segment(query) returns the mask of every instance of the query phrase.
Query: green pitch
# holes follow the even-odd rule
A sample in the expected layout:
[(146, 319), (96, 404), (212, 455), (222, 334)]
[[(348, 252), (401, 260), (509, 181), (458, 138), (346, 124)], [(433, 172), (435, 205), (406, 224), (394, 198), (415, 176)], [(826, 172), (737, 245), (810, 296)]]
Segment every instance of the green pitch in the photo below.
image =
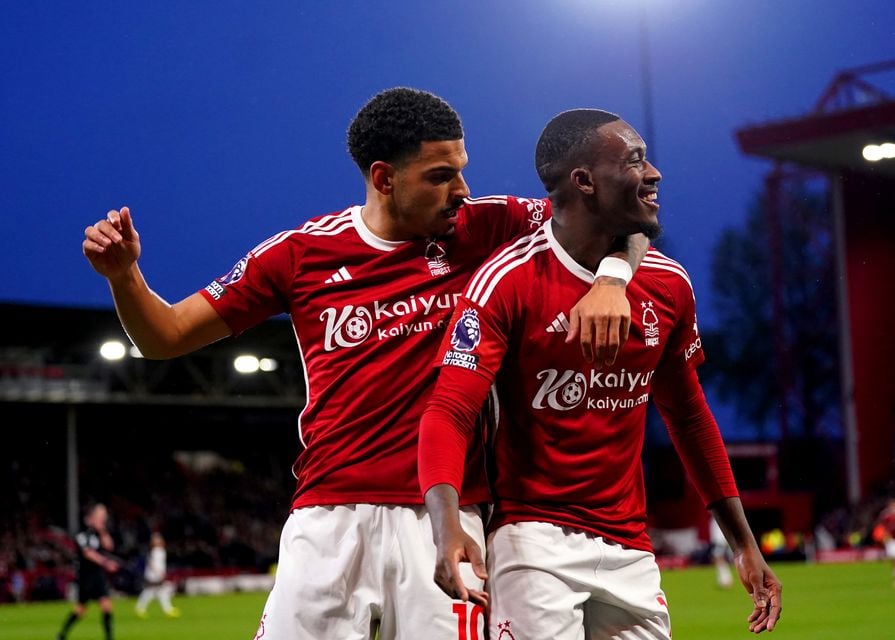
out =
[[(891, 567), (887, 562), (832, 565), (780, 564), (772, 566), (783, 584), (783, 614), (776, 629), (772, 634), (762, 633), (761, 637), (791, 640), (840, 640), (844, 637), (879, 640), (893, 637), (893, 621), (895, 617), (895, 589), (892, 584)], [(720, 640), (759, 637), (748, 633), (746, 619), (751, 610), (751, 601), (738, 582), (729, 590), (720, 590), (715, 585), (713, 568), (697, 568), (680, 571), (663, 572), (663, 587), (668, 596), (674, 640)]]
[[(770, 637), (791, 640), (839, 640), (844, 637), (879, 639), (893, 637), (892, 623), (895, 618), (895, 596), (889, 564), (881, 562), (845, 565), (777, 565), (773, 567), (784, 584), (784, 612), (778, 628)], [(251, 640), (267, 594), (239, 594), (225, 596), (177, 597), (175, 603), (184, 615), (178, 619), (165, 619), (155, 602), (150, 607), (148, 620), (137, 619), (133, 610), (134, 599), (115, 600), (115, 640)], [(715, 587), (713, 570), (708, 567), (664, 572), (663, 585), (668, 596), (675, 640), (723, 640), (755, 637), (748, 633), (745, 620), (750, 610), (749, 600), (739, 585), (725, 592)], [(53, 640), (70, 606), (64, 603), (0, 606), (0, 637), (4, 640)], [(69, 636), (70, 640), (103, 640), (98, 609), (93, 602), (86, 615)]]

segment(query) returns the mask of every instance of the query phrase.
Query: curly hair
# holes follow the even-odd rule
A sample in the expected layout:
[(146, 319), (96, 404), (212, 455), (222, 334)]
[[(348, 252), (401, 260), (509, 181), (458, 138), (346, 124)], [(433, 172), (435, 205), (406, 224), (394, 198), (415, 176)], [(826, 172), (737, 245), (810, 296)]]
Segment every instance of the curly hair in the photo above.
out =
[(538, 175), (548, 192), (552, 192), (569, 165), (583, 160), (582, 154), (594, 139), (597, 131), (601, 126), (620, 119), (618, 115), (598, 109), (575, 109), (560, 113), (549, 122), (541, 133), (536, 146), (535, 163)]
[(378, 160), (397, 165), (419, 150), (422, 142), (429, 141), (460, 140), (464, 136), (459, 116), (447, 102), (432, 93), (405, 87), (397, 87), (382, 91), (367, 102), (360, 110), (352, 121), (348, 131), (347, 141), (350, 154), (365, 176), (369, 174), (370, 166)]

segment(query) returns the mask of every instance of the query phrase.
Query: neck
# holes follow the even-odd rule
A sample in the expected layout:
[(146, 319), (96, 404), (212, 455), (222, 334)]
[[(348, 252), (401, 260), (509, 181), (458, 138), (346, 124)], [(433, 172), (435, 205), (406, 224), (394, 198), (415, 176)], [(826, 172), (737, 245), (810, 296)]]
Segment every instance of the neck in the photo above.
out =
[(369, 231), (379, 238), (388, 241), (404, 241), (411, 240), (416, 237), (404, 228), (395, 212), (391, 199), (377, 191), (369, 182), (367, 186), (365, 203), (362, 212), (362, 218)]
[(605, 231), (605, 226), (601, 225), (599, 220), (591, 214), (579, 210), (559, 208), (553, 210), (552, 221), (552, 228), (554, 236), (559, 244), (577, 263), (591, 271), (595, 272), (601, 260), (609, 251), (615, 238), (612, 234)]

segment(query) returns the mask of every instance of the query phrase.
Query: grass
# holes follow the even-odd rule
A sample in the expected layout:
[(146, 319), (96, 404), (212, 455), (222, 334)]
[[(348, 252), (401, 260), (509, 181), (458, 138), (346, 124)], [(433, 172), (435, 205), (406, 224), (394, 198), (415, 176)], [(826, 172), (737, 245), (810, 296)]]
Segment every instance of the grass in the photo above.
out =
[[(187, 597), (179, 596), (174, 598), (174, 603), (181, 611), (182, 617), (175, 619), (166, 618), (155, 601), (148, 607), (149, 619), (138, 619), (134, 612), (134, 598), (116, 599), (114, 603), (114, 637), (118, 640), (250, 640), (255, 634), (266, 597), (262, 592), (216, 596)], [(67, 602), (55, 602), (0, 606), (0, 639), (5, 640), (54, 640), (71, 607)], [(77, 623), (68, 636), (69, 640), (104, 640), (100, 610), (95, 602), (91, 602), (83, 619)]]
[[(892, 623), (895, 612), (895, 594), (889, 563), (871, 563), (832, 565), (781, 564), (773, 566), (784, 585), (784, 613), (778, 628), (771, 636), (793, 640), (829, 640), (850, 637), (874, 640), (893, 637)], [(251, 640), (267, 594), (235, 594), (226, 596), (176, 597), (175, 603), (184, 615), (178, 619), (166, 619), (154, 602), (150, 607), (148, 620), (137, 619), (133, 610), (133, 599), (115, 600), (115, 638), (121, 640)], [(749, 599), (739, 586), (727, 591), (716, 589), (711, 567), (665, 571), (663, 585), (669, 600), (675, 640), (722, 640), (754, 637), (747, 631), (745, 619), (751, 609)], [(0, 606), (0, 637), (4, 640), (53, 640), (69, 608), (68, 603), (56, 603)], [(68, 637), (72, 640), (99, 640), (103, 638), (98, 607), (92, 602), (86, 615)]]
[[(891, 567), (887, 562), (818, 565), (788, 564), (772, 565), (783, 585), (783, 612), (776, 630), (769, 636), (789, 640), (838, 640), (844, 637), (878, 640), (895, 637), (892, 626), (895, 615), (895, 589), (892, 584)], [(733, 639), (755, 637), (747, 631), (746, 618), (751, 610), (751, 601), (739, 584), (726, 591), (715, 587), (713, 568), (695, 568), (663, 572), (663, 587), (668, 597), (675, 640)]]

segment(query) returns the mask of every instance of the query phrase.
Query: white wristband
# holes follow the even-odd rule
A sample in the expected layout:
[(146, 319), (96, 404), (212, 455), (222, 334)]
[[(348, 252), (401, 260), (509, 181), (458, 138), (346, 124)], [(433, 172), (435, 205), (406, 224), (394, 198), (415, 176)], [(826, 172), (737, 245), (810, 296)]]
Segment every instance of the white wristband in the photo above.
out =
[(595, 275), (595, 279), (603, 276), (621, 279), (627, 284), (631, 281), (633, 274), (631, 267), (628, 262), (622, 259), (613, 257), (606, 257), (601, 260)]

